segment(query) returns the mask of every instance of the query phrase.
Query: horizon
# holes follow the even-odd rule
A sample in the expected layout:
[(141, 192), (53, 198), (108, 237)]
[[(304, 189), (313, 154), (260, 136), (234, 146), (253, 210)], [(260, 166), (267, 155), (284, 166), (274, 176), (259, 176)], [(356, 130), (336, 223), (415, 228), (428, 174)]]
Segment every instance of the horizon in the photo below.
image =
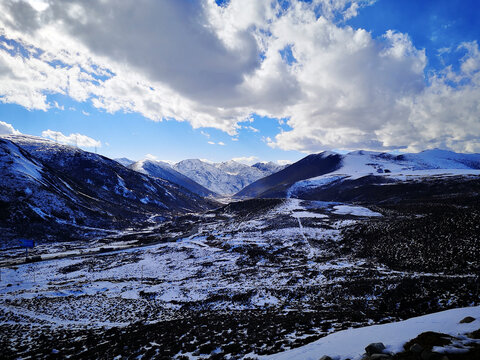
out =
[[(294, 163), (309, 154), (330, 151), (344, 153), (361, 149), (392, 153), (415, 152), (436, 148), (463, 153), (480, 153), (480, 52), (478, 48), (480, 24), (473, 11), (477, 6), (474, 0), (453, 4), (448, 1), (343, 1), (184, 1), (147, 2), (142, 9), (131, 3), (94, 3), (90, 6), (74, 1), (67, 4), (54, 0), (10, 0), (0, 4), (0, 133), (32, 135), (71, 145), (112, 158), (128, 158), (136, 161), (148, 158), (174, 163), (186, 159), (200, 159), (215, 163), (233, 160), (250, 165), (259, 162)], [(114, 18), (103, 16), (109, 10)]]
[(317, 155), (325, 153), (329, 153), (337, 155), (356, 155), (359, 153), (400, 155), (405, 154), (417, 154), (436, 151), (447, 152), (466, 155), (480, 155), (480, 153), (458, 153), (451, 150), (436, 148), (426, 149), (415, 152), (411, 152), (387, 151), (383, 152), (360, 149), (354, 150), (326, 150), (315, 153), (305, 154), (297, 160), (288, 162), (284, 161), (257, 161), (247, 160), (240, 158), (234, 158), (229, 160), (216, 162), (201, 158), (187, 158), (176, 162), (168, 160), (164, 160), (156, 158), (148, 154), (144, 157), (140, 159), (133, 159), (125, 157), (118, 158), (110, 157), (100, 154), (97, 152), (86, 149), (74, 144), (67, 144), (43, 137), (33, 135), (17, 133), (18, 134), (0, 134), (0, 138), (4, 137), (21, 136), (32, 137), (44, 141), (50, 142), (55, 144), (69, 147), (104, 156), (114, 161), (123, 160), (131, 161), (133, 163), (137, 163), (147, 161), (165, 163), (169, 165), (175, 165), (183, 161), (196, 160), (213, 165), (230, 162), (234, 162), (251, 167), (256, 164), (261, 163), (266, 164), (270, 162), (280, 166), (289, 166), (311, 155)]

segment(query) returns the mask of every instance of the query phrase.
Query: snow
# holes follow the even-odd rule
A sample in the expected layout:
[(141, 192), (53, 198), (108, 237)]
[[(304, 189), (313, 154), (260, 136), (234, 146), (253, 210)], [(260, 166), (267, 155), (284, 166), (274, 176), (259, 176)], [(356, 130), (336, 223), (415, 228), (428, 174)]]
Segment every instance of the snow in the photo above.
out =
[(180, 173), (190, 178), (210, 190), (221, 195), (231, 195), (236, 193), (251, 183), (272, 173), (279, 168), (271, 167), (272, 166), (261, 168), (242, 164), (232, 160), (226, 162), (216, 163), (209, 163), (196, 159), (187, 159), (173, 165), (173, 168)]
[(328, 218), (328, 216), (324, 214), (320, 214), (306, 211), (300, 211), (292, 213), (292, 216), (298, 218)]
[(24, 155), (20, 152), (19, 148), (12, 143), (8, 143), (6, 147), (11, 152), (11, 158), (14, 162), (11, 167), (16, 172), (32, 178), (41, 182), (42, 178), (41, 171), (42, 167), (31, 160), (26, 159)]
[(201, 196), (208, 196), (213, 194), (209, 190), (177, 171), (173, 169), (171, 165), (165, 162), (146, 159), (130, 164), (129, 168), (143, 174), (162, 179), (171, 182), (189, 190)]
[[(354, 360), (361, 359), (367, 345), (374, 342), (382, 342), (386, 347), (386, 351), (395, 353), (403, 350), (403, 345), (420, 334), (427, 331), (439, 332), (455, 336), (474, 331), (480, 328), (480, 306), (449, 310), (413, 318), (403, 321), (392, 323), (345, 330), (328, 335), (310, 344), (295, 349), (272, 355), (260, 357), (260, 359), (283, 360), (318, 360), (321, 356), (326, 355), (338, 359), (350, 359)], [(477, 319), (471, 323), (465, 324), (459, 323), (465, 316), (471, 316)]]
[(398, 181), (403, 181), (420, 180), (425, 177), (440, 176), (444, 177), (453, 176), (480, 176), (480, 154), (460, 154), (448, 151), (435, 149), (413, 154), (404, 154), (399, 157), (390, 154), (367, 151), (355, 151), (342, 156), (342, 164), (340, 168), (330, 173), (296, 182), (289, 189), (286, 197), (290, 197), (300, 190), (326, 186), (335, 182), (347, 180), (355, 180), (370, 175), (381, 176), (387, 179)]
[(382, 216), (382, 214), (370, 210), (370, 209), (358, 206), (344, 205), (337, 205), (333, 207), (336, 209), (332, 212), (336, 214), (357, 216), (374, 217), (378, 217)]

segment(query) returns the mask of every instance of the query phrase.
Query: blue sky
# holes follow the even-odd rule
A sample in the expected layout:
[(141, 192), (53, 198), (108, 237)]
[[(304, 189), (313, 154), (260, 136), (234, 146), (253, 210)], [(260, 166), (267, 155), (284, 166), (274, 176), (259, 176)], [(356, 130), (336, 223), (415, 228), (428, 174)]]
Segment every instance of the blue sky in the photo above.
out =
[[(278, 7), (275, 1), (222, 1), (221, 8), (212, 0), (193, 2), (183, 1), (147, 2), (144, 9), (138, 9), (134, 2), (117, 3), (107, 1), (88, 8), (80, 1), (70, 8), (60, 1), (53, 1), (48, 5), (41, 0), (7, 0), (1, 7), (0, 24), (5, 30), (0, 39), (0, 100), (0, 120), (22, 133), (40, 136), (50, 129), (67, 137), (71, 134), (81, 134), (98, 142), (96, 151), (109, 157), (126, 157), (137, 160), (149, 155), (162, 160), (180, 161), (189, 157), (220, 161), (243, 157), (245, 161), (296, 161), (308, 153), (332, 149), (344, 150), (361, 148), (383, 151), (417, 151), (434, 147), (467, 152), (480, 152), (479, 75), (480, 5), (477, 0), (449, 1), (379, 0), (372, 4), (363, 0), (352, 1), (282, 2)], [(101, 18), (106, 6), (116, 15), (112, 18)], [(133, 8), (138, 14), (134, 20), (129, 16)], [(83, 148), (94, 152), (94, 147), (83, 144)], [(102, 31), (93, 31), (96, 23)]]
[(455, 48), (462, 42), (478, 41), (480, 37), (480, 3), (475, 0), (463, 0), (459, 1), (445, 0), (426, 0), (422, 1), (406, 0), (399, 1), (393, 0), (379, 0), (372, 6), (363, 8), (359, 14), (346, 23), (356, 28), (361, 27), (371, 31), (373, 36), (378, 37), (390, 29), (409, 34), (416, 47), (425, 49), (429, 60), (427, 69), (432, 68), (437, 69), (443, 67), (443, 62), (450, 63), (458, 67), (459, 58), (465, 54), (460, 51), (449, 56), (445, 54), (440, 57), (438, 51), (445, 48)]
[[(305, 155), (296, 151), (285, 151), (273, 149), (266, 144), (264, 137), (271, 137), (277, 134), (284, 125), (280, 125), (277, 119), (266, 118), (256, 115), (252, 116), (252, 122), (248, 121), (240, 124), (241, 128), (236, 136), (231, 136), (218, 129), (212, 128), (193, 129), (190, 123), (171, 120), (156, 122), (149, 120), (137, 113), (127, 113), (119, 112), (111, 114), (99, 110), (87, 103), (76, 102), (64, 96), (51, 96), (51, 101), (55, 101), (66, 110), (52, 109), (47, 111), (37, 110), (30, 110), (15, 104), (0, 104), (0, 119), (6, 120), (22, 133), (31, 135), (42, 136), (42, 132), (49, 129), (65, 134), (80, 133), (100, 141), (102, 145), (96, 148), (97, 152), (108, 157), (115, 158), (125, 157), (135, 160), (143, 159), (147, 155), (152, 155), (160, 160), (177, 161), (193, 158), (206, 159), (210, 161), (224, 161), (241, 157), (254, 157), (258, 160), (288, 160), (295, 161)], [(95, 147), (81, 146), (88, 151), (95, 151)]]

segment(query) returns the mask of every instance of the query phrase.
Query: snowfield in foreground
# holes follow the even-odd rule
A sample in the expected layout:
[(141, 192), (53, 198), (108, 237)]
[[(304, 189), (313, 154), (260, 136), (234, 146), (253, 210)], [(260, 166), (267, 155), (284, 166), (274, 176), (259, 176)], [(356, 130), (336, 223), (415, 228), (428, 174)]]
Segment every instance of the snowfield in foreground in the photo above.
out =
[[(476, 330), (480, 328), (480, 306), (475, 307), (459, 308), (413, 318), (403, 321), (392, 323), (345, 330), (331, 334), (305, 346), (274, 355), (261, 357), (261, 359), (267, 360), (318, 360), (323, 354), (338, 359), (346, 359), (357, 360), (363, 357), (365, 347), (370, 343), (382, 342), (386, 347), (386, 352), (397, 353), (403, 351), (403, 345), (421, 333), (431, 331), (447, 334), (457, 337)], [(460, 323), (461, 319), (470, 316), (477, 319), (470, 323)], [(469, 339), (470, 342), (480, 342), (480, 340)], [(435, 351), (441, 352), (441, 348), (436, 348)]]

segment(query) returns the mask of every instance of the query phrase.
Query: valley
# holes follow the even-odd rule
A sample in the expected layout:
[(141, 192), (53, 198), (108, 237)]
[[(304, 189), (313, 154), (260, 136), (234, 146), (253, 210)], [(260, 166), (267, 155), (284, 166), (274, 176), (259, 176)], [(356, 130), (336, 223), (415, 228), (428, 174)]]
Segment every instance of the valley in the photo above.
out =
[[(64, 258), (2, 268), (2, 281), (7, 284), (0, 292), (2, 337), (0, 341), (7, 354), (49, 358), (53, 354), (89, 358), (106, 354), (110, 359), (120, 354), (155, 356), (162, 358), (238, 358), (270, 354), (300, 346), (342, 329), (395, 321), (446, 309), (478, 304), (478, 256), (452, 253), (438, 259), (435, 270), (423, 261), (421, 250), (416, 259), (407, 251), (393, 263), (386, 262), (380, 252), (362, 252), (370, 232), (383, 231), (403, 219), (430, 219), (438, 215), (417, 206), (417, 212), (405, 211), (405, 206), (373, 207), (294, 199), (264, 199), (232, 203), (203, 214), (180, 217), (176, 221), (181, 227), (166, 223), (139, 233), (120, 233), (92, 244), (90, 249), (83, 244), (66, 243), (49, 250), (49, 255), (65, 253), (65, 249), (77, 249)], [(476, 219), (480, 209), (472, 207), (471, 220), (451, 206), (448, 218), (463, 219), (464, 232), (476, 242)], [(445, 228), (436, 233), (438, 238), (447, 237), (453, 231)], [(351, 231), (361, 232), (365, 237), (351, 237)], [(83, 256), (86, 251), (100, 251), (94, 256)], [(34, 251), (43, 257), (46, 251), (40, 247)], [(19, 254), (4, 252), (3, 257), (7, 255), (18, 257)], [(394, 233), (401, 233), (401, 224)]]
[[(5, 358), (69, 358), (254, 359), (295, 350), (343, 330), (390, 323), (454, 308), (479, 306), (480, 247), (478, 240), (480, 213), (480, 156), (435, 150), (398, 156), (368, 152), (355, 152), (343, 155), (327, 152), (311, 155), (272, 174), (251, 182), (236, 194), (217, 193), (164, 164), (144, 161), (123, 165), (107, 158), (33, 137), (11, 136), (0, 140), (2, 176), (0, 225), (3, 229), (0, 258), (0, 344)], [(234, 169), (247, 169), (232, 162), (206, 166), (200, 161), (193, 162), (198, 175), (212, 176), (213, 172), (230, 165), (229, 177), (216, 177), (216, 188), (233, 188)], [(37, 240), (27, 259), (18, 241), (21, 237)], [(261, 171), (274, 171), (266, 163)]]

